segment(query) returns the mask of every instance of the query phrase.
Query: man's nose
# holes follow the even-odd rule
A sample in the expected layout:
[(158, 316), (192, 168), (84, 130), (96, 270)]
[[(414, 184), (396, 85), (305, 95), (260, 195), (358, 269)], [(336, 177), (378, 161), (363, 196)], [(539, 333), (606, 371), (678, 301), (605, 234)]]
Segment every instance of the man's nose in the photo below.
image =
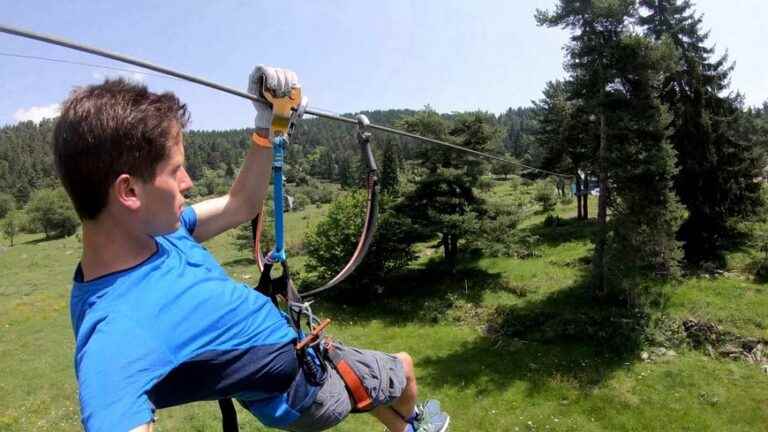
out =
[(182, 168), (181, 172), (180, 173), (181, 177), (179, 182), (180, 184), (180, 190), (182, 193), (187, 191), (192, 188), (193, 184), (193, 182), (191, 178), (185, 168)]

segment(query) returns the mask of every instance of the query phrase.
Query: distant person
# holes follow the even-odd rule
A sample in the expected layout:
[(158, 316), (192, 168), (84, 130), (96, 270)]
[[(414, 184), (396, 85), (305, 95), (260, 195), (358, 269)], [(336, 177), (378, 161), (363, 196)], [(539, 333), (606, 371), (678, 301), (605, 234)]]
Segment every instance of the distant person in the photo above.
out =
[[(234, 398), (266, 425), (290, 431), (319, 431), (336, 425), (350, 413), (352, 404), (344, 382), (332, 367), (322, 385), (313, 385), (300, 366), (294, 347), (298, 334), (267, 297), (232, 279), (200, 243), (254, 218), (260, 210), (269, 184), (271, 156), (270, 133), (272, 110), (268, 102), (256, 102), (256, 134), (241, 169), (228, 194), (186, 207), (183, 194), (193, 186), (185, 167), (185, 152), (182, 132), (189, 120), (186, 108), (173, 93), (153, 94), (145, 86), (118, 79), (75, 90), (63, 104), (53, 142), (57, 170), (83, 224), (83, 255), (75, 271), (71, 303), (71, 318), (76, 340), (75, 363), (83, 425), (87, 431), (152, 431), (155, 410), (195, 401)], [(393, 354), (340, 347), (364, 383), (373, 403), (371, 413), (393, 432), (411, 431), (432, 432), (446, 431), (449, 419), (435, 401), (417, 406), (417, 387), (411, 357), (405, 353)], [(298, 85), (294, 72), (258, 66), (250, 76), (250, 89), (260, 89), (262, 84), (278, 96)]]

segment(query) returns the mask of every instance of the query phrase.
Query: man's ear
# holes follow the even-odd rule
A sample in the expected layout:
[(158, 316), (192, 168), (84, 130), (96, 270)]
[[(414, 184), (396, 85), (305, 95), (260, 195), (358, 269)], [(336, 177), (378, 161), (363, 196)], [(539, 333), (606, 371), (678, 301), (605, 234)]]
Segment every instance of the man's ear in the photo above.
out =
[(117, 178), (113, 184), (113, 190), (115, 194), (116, 201), (121, 205), (131, 210), (138, 210), (141, 206), (142, 186), (137, 179), (127, 174), (122, 174)]

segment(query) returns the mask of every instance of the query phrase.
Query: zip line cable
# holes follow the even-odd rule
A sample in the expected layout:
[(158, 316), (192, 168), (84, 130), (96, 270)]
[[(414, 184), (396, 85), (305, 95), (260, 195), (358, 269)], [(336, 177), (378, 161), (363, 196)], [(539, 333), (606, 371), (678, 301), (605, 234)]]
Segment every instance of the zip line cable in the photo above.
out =
[(0, 56), (19, 58), (26, 59), (43, 61), (59, 63), (103, 69), (124, 72), (135, 73), (162, 78), (171, 79), (181, 81), (180, 79), (170, 76), (161, 74), (157, 74), (143, 70), (120, 68), (119, 67), (97, 64), (61, 59), (40, 56), (26, 55), (16, 53), (0, 52)]
[[(210, 81), (140, 60), (97, 48), (80, 44), (49, 35), (42, 34), (0, 24), (0, 32), (35, 40), (76, 50), (107, 58), (157, 72), (164, 75), (191, 82), (253, 101), (261, 101), (257, 96)], [(370, 123), (369, 128), (451, 148), (485, 158), (500, 161), (531, 170), (565, 178), (572, 178), (573, 176), (530, 166), (512, 159), (502, 157), (453, 144), (388, 127)], [(357, 120), (330, 113), (324, 110), (308, 107), (303, 112), (318, 117), (350, 124), (357, 125)], [(32, 56), (22, 56), (13, 54), (17, 57), (36, 58)], [(66, 63), (81, 64), (77, 62), (62, 61)], [(82, 64), (87, 66), (104, 67), (94, 65)], [(43, 60), (53, 60), (51, 59), (39, 58)]]

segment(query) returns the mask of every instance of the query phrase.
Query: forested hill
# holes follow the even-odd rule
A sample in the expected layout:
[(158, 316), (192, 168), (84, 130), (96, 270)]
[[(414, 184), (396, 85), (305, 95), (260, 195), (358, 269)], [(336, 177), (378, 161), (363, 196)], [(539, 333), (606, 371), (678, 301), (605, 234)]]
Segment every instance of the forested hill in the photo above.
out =
[[(46, 119), (38, 124), (28, 121), (0, 128), (0, 191), (13, 195), (18, 203), (24, 205), (35, 190), (57, 184), (51, 154), (52, 131), (56, 120)], [(298, 124), (288, 151), (289, 175), (301, 173), (318, 178), (336, 181), (341, 181), (357, 162), (358, 156), (354, 126), (324, 119), (308, 118)], [(250, 144), (248, 137), (252, 131), (248, 129), (218, 131), (187, 131), (186, 136), (188, 169), (194, 180), (202, 180), (206, 174), (231, 177), (238, 168), (243, 154)], [(541, 152), (533, 146), (531, 136), (534, 125), (532, 118), (533, 107), (520, 107), (492, 117), (500, 132), (494, 144), (496, 149), (536, 164), (541, 159)], [(395, 127), (399, 120), (416, 114), (414, 110), (387, 110), (364, 111), (372, 123)], [(379, 152), (385, 143), (397, 144), (401, 159), (411, 159), (417, 145), (400, 138), (376, 132), (374, 139), (375, 147)], [(444, 114), (448, 119), (455, 114)]]

